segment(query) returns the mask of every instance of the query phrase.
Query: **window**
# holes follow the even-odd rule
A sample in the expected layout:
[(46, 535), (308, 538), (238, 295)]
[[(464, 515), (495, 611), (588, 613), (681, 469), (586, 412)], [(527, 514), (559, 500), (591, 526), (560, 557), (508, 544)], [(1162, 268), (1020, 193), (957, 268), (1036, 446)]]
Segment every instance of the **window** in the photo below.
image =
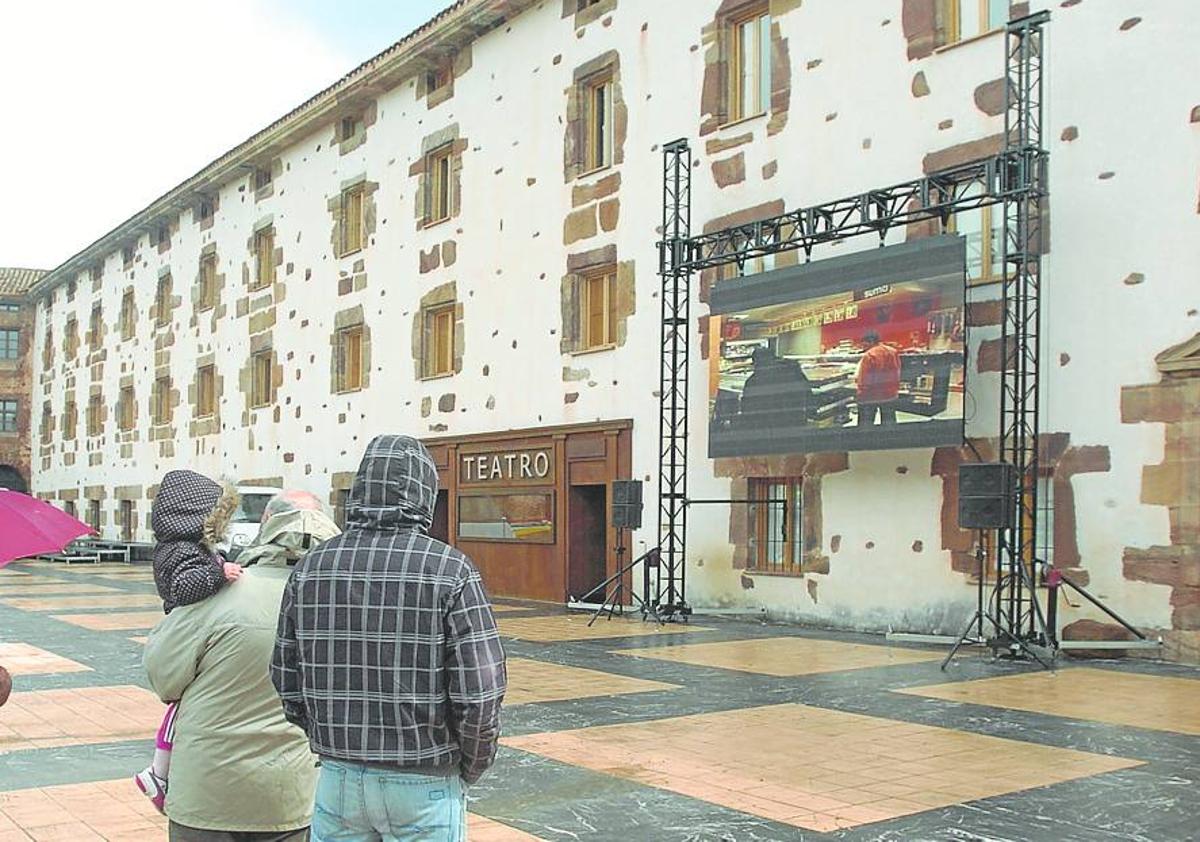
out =
[(268, 167), (259, 167), (255, 169), (254, 178), (254, 186), (256, 191), (264, 188), (271, 184), (273, 180), (271, 169)]
[(97, 436), (101, 434), (103, 430), (103, 423), (102, 416), (103, 408), (101, 395), (97, 394), (93, 394), (89, 398), (87, 410), (87, 427), (89, 436)]
[(427, 182), (426, 224), (431, 224), (445, 220), (451, 215), (451, 148), (447, 146), (428, 154), (426, 173)]
[(497, 542), (554, 543), (553, 494), (546, 492), (536, 493), (507, 493), (468, 495), (460, 495), (458, 499), (458, 538), (466, 540)]
[(98, 288), (101, 284), (103, 273), (103, 265), (95, 265), (90, 268), (89, 273), (93, 288)]
[[(102, 344), (103, 334), (103, 316), (101, 304), (94, 304), (91, 310), (89, 318), (89, 332), (88, 336), (89, 348), (92, 351), (99, 350)], [(70, 333), (75, 333), (72, 329)]]
[(119, 508), (121, 531), (121, 540), (128, 542), (133, 541), (136, 529), (134, 507), (133, 501), (129, 500), (121, 500), (119, 503)]
[(344, 256), (361, 250), (364, 246), (363, 238), (364, 228), (363, 219), (364, 197), (364, 188), (361, 184), (342, 192), (341, 205), (341, 244), (340, 254)]
[(131, 288), (123, 292), (119, 316), (119, 322), (121, 335), (123, 340), (128, 340), (133, 338), (136, 329), (135, 316), (134, 293)]
[(170, 230), (169, 225), (164, 223), (159, 225), (156, 230), (156, 243), (159, 249), (163, 249), (170, 246)]
[(270, 350), (253, 354), (251, 359), (252, 373), (251, 396), (251, 407), (256, 408), (268, 406), (273, 402), (272, 376), (273, 372), (273, 354)]
[(585, 147), (584, 166), (585, 171), (592, 171), (611, 166), (613, 162), (613, 83), (610, 77), (586, 83)]
[(120, 430), (124, 431), (128, 431), (133, 429), (135, 421), (135, 400), (133, 386), (127, 386), (120, 389), (118, 404), (118, 425)]
[(765, 113), (769, 108), (771, 83), (770, 74), (770, 35), (771, 19), (764, 6), (757, 6), (754, 12), (731, 20), (729, 75), (729, 121), (733, 122)]
[(21, 308), (19, 304), (11, 302), (0, 302), (0, 313), (10, 314), (19, 313)]
[(87, 523), (94, 531), (99, 532), (100, 528), (101, 514), (100, 500), (96, 499), (89, 499), (88, 504)]
[(363, 387), (363, 326), (357, 325), (338, 332), (337, 348), (337, 388), (339, 392), (357, 391)]
[[(946, 227), (949, 232), (958, 233), (964, 237), (966, 248), (966, 267), (968, 283), (986, 283), (1002, 279), (1003, 275), (1002, 257), (1004, 229), (1003, 205), (991, 205), (979, 209), (957, 212), (951, 216)], [(962, 195), (967, 196), (978, 193), (980, 187), (972, 186)]]
[(750, 505), (750, 516), (752, 520), (752, 539), (748, 563), (750, 568), (761, 572), (798, 573), (802, 571), (803, 551), (802, 519), (802, 480), (798, 478), (752, 480), (750, 485), (751, 499), (759, 501)]
[(197, 210), (197, 215), (198, 221), (202, 224), (210, 223), (214, 217), (214, 204), (212, 199), (204, 198), (200, 200)]
[(76, 279), (72, 278), (68, 282), (66, 286), (67, 301), (73, 301), (77, 291), (77, 284)]
[(423, 366), (425, 377), (436, 377), (454, 373), (454, 327), (455, 305), (451, 305), (430, 309), (425, 312), (425, 338)]
[(51, 438), (52, 411), (50, 401), (45, 401), (43, 407), (40, 428), (41, 439), (43, 443), (49, 443)]
[(942, 45), (950, 44), (975, 37), (1005, 26), (1009, 15), (1009, 0), (939, 0), (939, 33), (938, 42)]
[(135, 247), (132, 245), (123, 246), (121, 253), (123, 263), (126, 268), (133, 263), (135, 255)]
[(0, 401), (0, 433), (17, 433), (18, 403), (16, 400), (5, 399)]
[(583, 341), (583, 350), (591, 350), (605, 348), (616, 344), (615, 283), (615, 271), (611, 268), (586, 276), (583, 281), (583, 303), (584, 322), (581, 334)]
[(155, 324), (159, 327), (166, 326), (169, 322), (169, 317), (172, 288), (172, 276), (168, 273), (163, 275), (158, 279), (155, 302)]
[(75, 500), (69, 500), (64, 502), (64, 512), (69, 516), (73, 518), (77, 518), (77, 508)]
[(198, 368), (196, 379), (196, 417), (208, 417), (214, 415), (216, 411), (216, 383), (215, 366), (207, 365)]
[(72, 440), (76, 438), (77, 432), (77, 407), (74, 399), (65, 401), (63, 416), (63, 435), (65, 440)]
[(273, 228), (265, 228), (255, 234), (256, 269), (252, 289), (260, 289), (269, 285), (274, 282), (274, 245), (275, 233)]
[(450, 64), (446, 62), (427, 72), (426, 79), (427, 92), (430, 94), (440, 92), (449, 86), (453, 78), (453, 76)]
[(160, 376), (155, 379), (152, 394), (152, 420), (154, 424), (159, 425), (168, 424), (171, 419), (170, 394), (171, 386), (171, 380), (169, 376)]
[[(77, 319), (73, 316), (69, 316), (65, 324), (65, 352), (68, 358), (73, 358), (77, 354), (79, 346), (79, 335)], [(91, 336), (89, 334), (89, 347), (92, 342)]]
[(0, 329), (0, 359), (16, 359), (19, 357), (20, 344), (20, 334), (19, 330), (13, 329)]
[[(42, 356), (42, 363), (44, 368), (49, 368), (53, 365), (54, 353), (53, 332), (51, 327), (47, 326), (46, 330)], [(3, 348), (3, 341), (0, 337), (0, 348)], [(0, 356), (4, 352), (0, 350)]]
[(343, 117), (340, 124), (340, 140), (346, 140), (352, 138), (357, 135), (360, 127), (360, 121), (358, 117), (352, 116)]
[(206, 310), (214, 308), (217, 302), (217, 258), (215, 254), (207, 254), (200, 259), (200, 284), (198, 310)]

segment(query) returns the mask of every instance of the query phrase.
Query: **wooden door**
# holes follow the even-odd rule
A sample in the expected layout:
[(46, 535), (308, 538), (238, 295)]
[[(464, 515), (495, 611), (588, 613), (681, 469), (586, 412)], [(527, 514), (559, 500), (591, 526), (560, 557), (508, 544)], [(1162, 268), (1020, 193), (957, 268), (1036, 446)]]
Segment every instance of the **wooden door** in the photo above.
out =
[[(569, 592), (572, 597), (581, 598), (607, 578), (607, 502), (606, 485), (571, 486), (569, 490), (568, 512), (569, 522), (568, 570)], [(604, 594), (594, 594), (588, 598), (588, 602), (601, 602)]]

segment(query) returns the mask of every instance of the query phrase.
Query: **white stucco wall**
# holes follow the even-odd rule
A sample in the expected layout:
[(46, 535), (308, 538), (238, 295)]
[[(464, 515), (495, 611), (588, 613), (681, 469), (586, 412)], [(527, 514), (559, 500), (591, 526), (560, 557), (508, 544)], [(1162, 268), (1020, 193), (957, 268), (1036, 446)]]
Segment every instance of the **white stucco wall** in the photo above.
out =
[[(787, 127), (768, 138), (765, 117), (717, 133), (718, 138), (751, 131), (744, 183), (718, 189), (699, 132), (704, 55), (700, 29), (713, 19), (719, 0), (621, 0), (608, 25), (597, 21), (576, 34), (557, 1), (534, 8), (473, 44), (472, 68), (455, 82), (454, 97), (430, 111), (410, 81), (381, 95), (365, 145), (342, 157), (330, 146), (331, 126), (322, 126), (284, 152), (273, 196), (256, 204), (244, 180), (222, 188), (215, 226), (202, 233), (185, 209), (169, 253), (160, 257), (143, 236), (133, 275), (121, 272), (120, 255), (109, 255), (100, 294), (113, 341), (123, 287), (134, 283), (143, 320), (136, 343), (109, 342), (101, 381), (112, 408), (104, 439), (88, 443), (84, 434), (89, 371), (63, 368), (61, 338), (68, 311), (86, 328), (93, 292), (85, 276), (70, 306), (60, 288), (49, 318), (57, 347), (53, 372), (39, 371), (45, 305), (38, 320), (34, 411), (49, 399), (58, 418), (71, 376), (81, 414), (79, 441), (34, 456), (34, 488), (48, 494), (91, 485), (152, 485), (168, 469), (185, 466), (229, 479), (277, 476), (325, 496), (333, 472), (353, 470), (366, 440), (380, 432), (453, 435), (632, 417), (634, 475), (657, 485), (659, 303), (655, 229), (661, 217), (661, 142), (689, 136), (694, 154), (693, 231), (712, 218), (778, 198), (794, 208), (917, 177), (926, 153), (1001, 132), (1003, 121), (976, 108), (974, 90), (1003, 73), (1004, 37), (997, 34), (908, 61), (899, 0), (805, 2), (777, 19), (789, 49), (792, 83)], [(1190, 0), (1097, 0), (1071, 7), (1036, 1), (1033, 8), (1052, 8), (1046, 137), (1051, 154), (1051, 250), (1044, 263), (1045, 431), (1069, 433), (1072, 446), (1107, 445), (1112, 469), (1074, 479), (1079, 549), (1094, 588), (1136, 623), (1169, 626), (1168, 588), (1125, 581), (1120, 570), (1123, 547), (1168, 543), (1166, 509), (1140, 504), (1141, 469), (1162, 459), (1162, 426), (1121, 424), (1120, 387), (1156, 380), (1153, 354), (1200, 331), (1200, 218), (1197, 214), (1200, 125), (1189, 122), (1199, 61), (1200, 12)], [(831, 571), (818, 575), (815, 600), (805, 579), (757, 576), (751, 590), (731, 563), (728, 508), (711, 505), (691, 517), (688, 595), (692, 604), (755, 609), (798, 619), (861, 628), (953, 632), (974, 606), (974, 591), (941, 546), (941, 478), (930, 475), (931, 449), (850, 455), (850, 470), (824, 477), (824, 540)], [(628, 109), (618, 228), (564, 248), (563, 227), (574, 185), (563, 180), (563, 115), (574, 68), (609, 49), (620, 52), (622, 93)], [(568, 253), (612, 244), (636, 266), (636, 307), (623, 348), (575, 357), (559, 353), (560, 287)], [(284, 370), (280, 421), (259, 410), (245, 430), (237, 378), (251, 347), (246, 318), (234, 318), (253, 225), (270, 213), (284, 254), (272, 341)], [(153, 381), (151, 308), (159, 266), (170, 264), (179, 296), (170, 366), (184, 401), (175, 411), (176, 457), (163, 461), (143, 428), (131, 458), (121, 458), (114, 436), (119, 378), (132, 370), (144, 425)], [(410, 165), (421, 156), (421, 137), (455, 122), (464, 138), (461, 214), (448, 223), (417, 231)], [(464, 371), (450, 379), (414, 380), (411, 323), (422, 294), (453, 280), (464, 310)], [(329, 394), (329, 341), (336, 310), (362, 304), (372, 336), (370, 388), (350, 395)], [(331, 254), (328, 198), (359, 173), (377, 183), (375, 236), (365, 251), (340, 261)], [(225, 382), (221, 434), (190, 440), (188, 392), (198, 356), (212, 349)], [(696, 353), (691, 396), (693, 497), (726, 497), (730, 481), (716, 478), (706, 452), (706, 374)], [(206, 314), (192, 330), (190, 288), (202, 245), (217, 243), (228, 314), (213, 333)], [(972, 435), (995, 435), (997, 375), (971, 375)], [(457, 263), (421, 275), (417, 254), (449, 238), (457, 241)], [(366, 290), (338, 297), (336, 279), (359, 259), (365, 262)], [(653, 503), (634, 545), (656, 542)], [(815, 253), (814, 258), (876, 245), (866, 237)], [(588, 369), (586, 381), (563, 382), (563, 366)], [(914, 99), (910, 85), (923, 71), (931, 93)], [(980, 341), (999, 335), (994, 327), (973, 331), (971, 360)], [(456, 394), (453, 413), (437, 412), (439, 396)], [(62, 464), (62, 448), (80, 452), (73, 468)], [(91, 449), (103, 451), (103, 466), (87, 468)], [(1076, 141), (1059, 140), (1068, 125), (1079, 127)], [(1122, 283), (1132, 271), (1145, 274), (1140, 286)], [(764, 181), (762, 167), (773, 160), (779, 173)], [(974, 300), (999, 294), (987, 288), (970, 292)], [(427, 396), (435, 409), (424, 419), (419, 408)], [(1121, 31), (1121, 21), (1140, 15), (1141, 23)]]

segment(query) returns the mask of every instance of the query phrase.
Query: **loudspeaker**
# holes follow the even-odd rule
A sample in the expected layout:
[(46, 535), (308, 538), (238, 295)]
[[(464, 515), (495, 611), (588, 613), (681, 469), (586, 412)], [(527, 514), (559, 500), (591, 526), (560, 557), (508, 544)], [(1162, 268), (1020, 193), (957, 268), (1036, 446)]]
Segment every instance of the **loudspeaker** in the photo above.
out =
[(1011, 463), (965, 463), (959, 466), (959, 492), (958, 527), (965, 529), (999, 529), (1010, 525), (1015, 491), (1015, 474)]
[(640, 529), (642, 524), (643, 500), (643, 484), (641, 480), (613, 480), (612, 485), (612, 526), (619, 529)]

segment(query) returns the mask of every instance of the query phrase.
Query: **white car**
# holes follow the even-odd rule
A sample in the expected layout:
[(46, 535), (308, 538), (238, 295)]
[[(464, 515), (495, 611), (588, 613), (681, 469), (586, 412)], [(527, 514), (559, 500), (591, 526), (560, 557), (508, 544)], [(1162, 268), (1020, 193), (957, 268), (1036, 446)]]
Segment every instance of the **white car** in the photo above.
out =
[(283, 489), (259, 486), (238, 486), (236, 490), (240, 498), (239, 507), (232, 519), (224, 539), (216, 548), (217, 552), (228, 561), (234, 561), (244, 548), (253, 542), (258, 533), (266, 506), (271, 499)]

